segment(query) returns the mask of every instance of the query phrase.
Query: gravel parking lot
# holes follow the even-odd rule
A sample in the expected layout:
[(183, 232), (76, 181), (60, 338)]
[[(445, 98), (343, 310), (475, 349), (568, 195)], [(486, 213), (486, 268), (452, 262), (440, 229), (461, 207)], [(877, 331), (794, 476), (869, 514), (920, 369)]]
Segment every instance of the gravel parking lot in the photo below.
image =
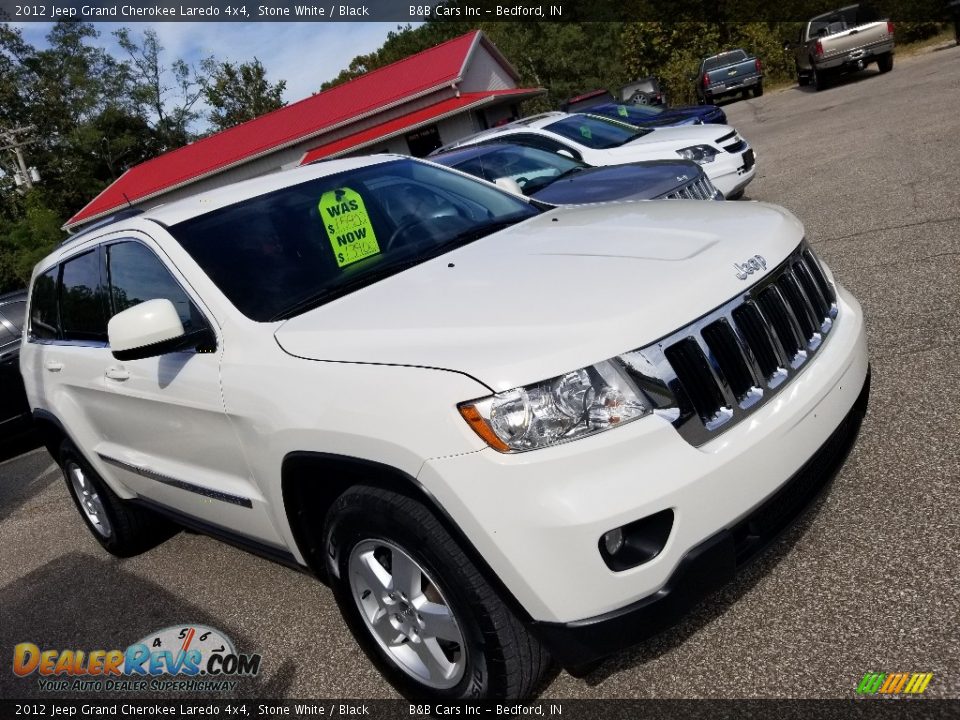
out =
[[(860, 440), (828, 494), (775, 548), (675, 629), (607, 662), (585, 679), (558, 673), (542, 694), (548, 698), (850, 697), (864, 672), (933, 672), (927, 696), (960, 697), (960, 456), (960, 186), (960, 48), (949, 47), (898, 60), (893, 72), (881, 77), (873, 67), (820, 93), (797, 87), (725, 105), (729, 119), (757, 149), (759, 174), (747, 191), (748, 199), (785, 205), (805, 223), (813, 245), (865, 308), (872, 359), (873, 392)], [(21, 447), (0, 449), (0, 698), (37, 696), (36, 678), (20, 680), (9, 671), (13, 645), (27, 640), (45, 648), (123, 648), (154, 630), (181, 623), (210, 624), (232, 637), (239, 650), (263, 655), (260, 677), (239, 686), (242, 697), (395, 697), (392, 690), (369, 664), (342, 623), (329, 590), (315, 580), (203, 536), (185, 532), (141, 557), (118, 561), (103, 552), (85, 528), (48, 453)]]

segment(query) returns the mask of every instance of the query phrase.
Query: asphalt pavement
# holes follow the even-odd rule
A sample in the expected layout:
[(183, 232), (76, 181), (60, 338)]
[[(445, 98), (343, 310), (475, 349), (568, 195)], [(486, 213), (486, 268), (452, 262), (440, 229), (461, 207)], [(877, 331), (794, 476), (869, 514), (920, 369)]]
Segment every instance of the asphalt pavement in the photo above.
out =
[[(729, 119), (757, 150), (758, 173), (745, 198), (784, 205), (805, 222), (810, 242), (865, 308), (873, 373), (872, 396), (859, 441), (829, 492), (773, 549), (671, 631), (607, 661), (584, 679), (557, 672), (543, 692), (545, 698), (849, 698), (865, 672), (933, 672), (928, 697), (960, 697), (960, 300), (960, 46), (900, 59), (886, 76), (871, 68), (820, 92), (798, 87), (724, 105)], [(39, 696), (35, 678), (15, 678), (9, 665), (15, 643), (32, 642), (43, 648), (119, 649), (161, 628), (188, 622), (214, 626), (232, 638), (240, 651), (262, 654), (261, 675), (240, 685), (235, 696), (273, 698), (366, 698), (397, 697), (360, 652), (339, 616), (329, 589), (314, 579), (203, 536), (183, 532), (142, 556), (119, 561), (103, 552), (85, 528), (48, 453), (22, 445), (0, 449), (0, 698)]]

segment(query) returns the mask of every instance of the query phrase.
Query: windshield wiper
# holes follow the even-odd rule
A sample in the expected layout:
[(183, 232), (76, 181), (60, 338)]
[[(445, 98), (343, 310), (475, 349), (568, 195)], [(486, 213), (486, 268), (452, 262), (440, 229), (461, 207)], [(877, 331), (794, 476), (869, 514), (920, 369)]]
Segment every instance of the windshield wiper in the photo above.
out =
[(581, 166), (576, 166), (565, 171), (556, 176), (557, 177), (550, 178), (551, 183), (562, 179), (571, 175), (575, 174), (584, 170), (585, 168)]

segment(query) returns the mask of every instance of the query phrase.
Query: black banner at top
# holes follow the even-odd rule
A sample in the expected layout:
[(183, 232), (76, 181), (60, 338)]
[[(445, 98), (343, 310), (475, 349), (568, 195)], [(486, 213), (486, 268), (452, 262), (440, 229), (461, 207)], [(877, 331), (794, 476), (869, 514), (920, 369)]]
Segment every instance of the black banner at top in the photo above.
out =
[[(429, 20), (464, 22), (606, 22), (612, 21), (706, 22), (790, 22), (803, 21), (849, 3), (822, 0), (613, 0), (420, 0), (251, 0), (0, 0), (0, 21), (29, 22), (51, 22), (63, 20), (124, 23), (185, 21), (242, 22), (421, 22)], [(951, 0), (874, 0), (860, 5), (868, 9), (864, 14), (894, 21), (948, 20), (951, 16)]]

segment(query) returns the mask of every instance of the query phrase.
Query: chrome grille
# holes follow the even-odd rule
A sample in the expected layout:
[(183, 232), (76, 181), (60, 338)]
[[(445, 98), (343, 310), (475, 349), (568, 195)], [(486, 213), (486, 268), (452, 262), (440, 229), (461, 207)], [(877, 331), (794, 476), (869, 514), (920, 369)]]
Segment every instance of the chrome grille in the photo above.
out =
[(836, 295), (811, 249), (803, 242), (780, 266), (740, 296), (679, 331), (647, 347), (621, 356), (631, 375), (657, 407), (657, 411), (669, 418), (684, 438), (695, 446), (702, 445), (736, 424), (768, 401), (800, 372), (824, 343), (838, 312)]
[(708, 177), (704, 174), (677, 190), (666, 195), (664, 199), (682, 199), (711, 200), (715, 198), (717, 190)]

